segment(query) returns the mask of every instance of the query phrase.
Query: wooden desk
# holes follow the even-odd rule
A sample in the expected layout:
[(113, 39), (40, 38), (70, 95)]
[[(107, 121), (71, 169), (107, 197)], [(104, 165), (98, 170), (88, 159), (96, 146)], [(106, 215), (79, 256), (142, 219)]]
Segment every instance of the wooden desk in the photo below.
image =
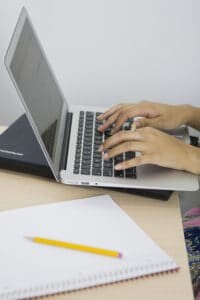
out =
[(180, 268), (179, 272), (151, 276), (143, 278), (87, 289), (49, 297), (45, 299), (51, 300), (52, 299), (61, 300), (65, 299), (72, 300), (109, 300), (113, 299), (117, 300), (128, 299), (144, 300), (148, 299), (157, 300), (193, 300), (193, 295), (185, 247), (178, 197), (175, 192), (167, 202), (111, 191), (104, 189), (63, 185), (50, 180), (23, 174), (0, 170), (0, 210), (6, 210), (21, 207), (25, 207), (45, 203), (49, 203), (104, 194), (109, 194), (118, 205), (130, 216), (170, 255), (175, 259)]

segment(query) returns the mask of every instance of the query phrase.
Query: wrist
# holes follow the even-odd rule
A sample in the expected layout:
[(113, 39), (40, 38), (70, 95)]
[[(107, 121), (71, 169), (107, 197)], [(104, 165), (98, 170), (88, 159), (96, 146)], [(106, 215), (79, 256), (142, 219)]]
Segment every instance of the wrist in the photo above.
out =
[(199, 128), (200, 120), (200, 108), (192, 106), (193, 105), (186, 104), (185, 105), (181, 105), (179, 106), (182, 117), (183, 124), (193, 127), (198, 129)]
[(187, 149), (186, 150), (187, 154), (186, 159), (186, 166), (185, 170), (197, 175), (200, 175), (200, 148), (195, 147), (190, 145), (187, 145)]
[(187, 125), (189, 125), (190, 121), (191, 123), (193, 112), (193, 107), (191, 105), (187, 104), (182, 104), (184, 105), (178, 105), (178, 110), (180, 115), (181, 113), (182, 123), (182, 124)]

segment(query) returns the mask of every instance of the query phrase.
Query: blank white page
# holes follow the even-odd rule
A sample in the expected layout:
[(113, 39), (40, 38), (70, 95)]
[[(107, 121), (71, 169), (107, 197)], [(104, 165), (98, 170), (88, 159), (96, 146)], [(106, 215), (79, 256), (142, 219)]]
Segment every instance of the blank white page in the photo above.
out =
[[(0, 235), (2, 240), (0, 250), (0, 299), (16, 299), (77, 289), (116, 281), (169, 270), (177, 268), (177, 264), (146, 235), (136, 224), (108, 195), (62, 202), (52, 204), (42, 205), (2, 212), (0, 214)], [(121, 259), (72, 250), (38, 244), (23, 238), (27, 236), (37, 236), (108, 249), (122, 252), (123, 256)]]

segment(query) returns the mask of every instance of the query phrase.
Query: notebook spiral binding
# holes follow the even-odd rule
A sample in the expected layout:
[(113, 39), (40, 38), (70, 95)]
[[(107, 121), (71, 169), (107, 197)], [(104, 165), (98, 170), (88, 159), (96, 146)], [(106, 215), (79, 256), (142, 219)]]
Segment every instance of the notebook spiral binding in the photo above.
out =
[(92, 287), (99, 285), (103, 285), (120, 281), (132, 279), (141, 277), (146, 276), (150, 276), (153, 274), (163, 273), (171, 271), (175, 271), (178, 269), (175, 264), (173, 260), (168, 261), (157, 263), (152, 263), (148, 265), (146, 264), (138, 266), (137, 265), (130, 267), (125, 268), (121, 268), (117, 271), (112, 271), (86, 275), (80, 272), (78, 275), (80, 277), (69, 280), (63, 280), (55, 282), (48, 282), (39, 286), (31, 286), (28, 288), (6, 292), (6, 290), (0, 297), (1, 300), (16, 300), (30, 298), (35, 298), (46, 295), (55, 294)]

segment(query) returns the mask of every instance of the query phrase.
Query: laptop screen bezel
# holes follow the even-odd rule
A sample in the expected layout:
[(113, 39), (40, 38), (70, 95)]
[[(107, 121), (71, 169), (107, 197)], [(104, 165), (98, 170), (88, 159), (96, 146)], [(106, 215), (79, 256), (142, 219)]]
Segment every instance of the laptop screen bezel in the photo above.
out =
[[(34, 29), (31, 21), (26, 9), (23, 7), (20, 14), (18, 21), (13, 34), (6, 54), (4, 60), (5, 65), (11, 78), (13, 82), (20, 99), (23, 105), (28, 119), (35, 135), (49, 165), (56, 180), (59, 181), (60, 166), (60, 162), (62, 153), (62, 149), (65, 127), (67, 114), (68, 110), (68, 106), (63, 94), (60, 88), (45, 54), (45, 53), (39, 40), (37, 34)], [(38, 43), (42, 53), (43, 54), (50, 71), (59, 91), (61, 98), (63, 101), (61, 116), (58, 131), (58, 135), (56, 147), (55, 152), (55, 157), (53, 161), (48, 152), (42, 139), (35, 123), (23, 97), (20, 91), (10, 68), (13, 57), (15, 53), (16, 48), (23, 29), (23, 26), (27, 20), (29, 24)]]

